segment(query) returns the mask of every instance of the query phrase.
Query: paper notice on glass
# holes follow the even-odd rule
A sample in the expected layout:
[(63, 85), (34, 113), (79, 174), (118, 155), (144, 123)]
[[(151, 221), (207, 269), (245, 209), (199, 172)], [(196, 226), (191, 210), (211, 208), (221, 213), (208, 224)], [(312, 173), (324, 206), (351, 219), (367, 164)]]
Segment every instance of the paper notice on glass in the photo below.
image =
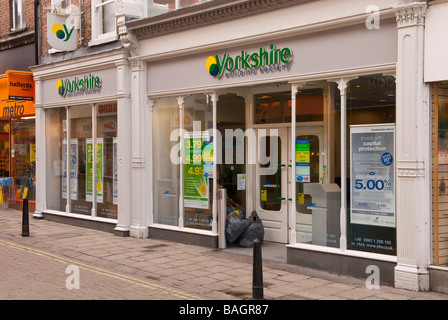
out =
[(246, 188), (246, 174), (237, 174), (237, 190), (245, 190)]

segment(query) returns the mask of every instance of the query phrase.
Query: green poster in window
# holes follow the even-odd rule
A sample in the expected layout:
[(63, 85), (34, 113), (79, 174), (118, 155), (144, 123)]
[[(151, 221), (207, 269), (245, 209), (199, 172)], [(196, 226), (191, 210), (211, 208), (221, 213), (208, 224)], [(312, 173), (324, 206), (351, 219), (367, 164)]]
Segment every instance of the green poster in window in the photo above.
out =
[(203, 134), (202, 132), (195, 132), (193, 133), (186, 133), (184, 137), (184, 207), (203, 209), (209, 209), (209, 174), (204, 171), (203, 150), (209, 140), (207, 134)]
[(93, 148), (94, 148), (92, 139), (86, 139), (86, 201), (93, 201), (93, 163), (96, 162), (96, 181), (95, 186), (98, 204), (103, 202), (103, 144), (103, 138), (98, 138), (96, 145), (96, 156), (97, 157), (93, 158)]

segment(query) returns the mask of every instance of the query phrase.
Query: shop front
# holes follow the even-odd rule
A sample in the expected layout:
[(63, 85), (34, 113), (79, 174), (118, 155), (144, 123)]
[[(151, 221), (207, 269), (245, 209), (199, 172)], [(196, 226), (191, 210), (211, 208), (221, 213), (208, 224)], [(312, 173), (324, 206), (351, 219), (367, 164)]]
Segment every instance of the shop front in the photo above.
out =
[[(150, 196), (143, 206), (149, 208), (148, 218), (149, 236), (213, 246), (217, 245), (219, 218), (217, 198), (219, 188), (226, 188), (228, 211), (238, 210), (248, 217), (255, 210), (265, 226), (264, 240), (284, 244), (287, 248), (287, 262), (364, 277), (367, 266), (374, 264), (381, 268), (382, 281), (393, 283), (397, 257), (396, 137), (397, 133), (397, 26), (392, 9), (386, 10), (386, 17), (381, 22), (381, 28), (373, 31), (366, 28), (362, 17), (350, 24), (338, 25), (330, 30), (316, 26), (314, 30), (276, 31), (282, 36), (270, 37), (268, 32), (217, 43), (207, 27), (158, 36), (143, 36), (144, 21), (129, 23), (127, 28), (139, 36), (141, 69), (131, 71), (143, 80), (140, 87), (146, 90), (148, 110), (147, 116), (135, 123), (141, 127), (150, 128), (144, 148), (148, 166), (144, 180), (151, 181), (146, 190)], [(278, 11), (270, 17), (281, 25), (278, 17), (290, 10), (299, 16), (314, 8), (303, 4)], [(235, 30), (262, 17), (255, 17), (227, 22), (224, 27)], [(192, 40), (191, 46), (183, 45), (173, 46), (174, 36)], [(167, 46), (150, 46), (157, 41)]]
[(29, 210), (34, 211), (36, 186), (36, 156), (35, 123), (34, 92), (35, 86), (32, 73), (21, 71), (8, 70), (5, 74), (0, 76), (0, 170), (1, 184), (0, 205), (6, 207), (22, 209), (22, 203), (25, 198), (29, 200)]
[(38, 179), (39, 189), (37, 195), (37, 207), (34, 216), (60, 221), (65, 221), (111, 231), (129, 232), (125, 229), (120, 230), (119, 195), (125, 197), (131, 190), (119, 190), (119, 159), (123, 162), (126, 156), (118, 157), (124, 151), (119, 148), (119, 127), (127, 128), (125, 115), (119, 120), (118, 115), (126, 103), (124, 83), (123, 79), (127, 61), (120, 51), (93, 58), (84, 58), (35, 67), (36, 91), (36, 132), (40, 142), (37, 149), (38, 155)]

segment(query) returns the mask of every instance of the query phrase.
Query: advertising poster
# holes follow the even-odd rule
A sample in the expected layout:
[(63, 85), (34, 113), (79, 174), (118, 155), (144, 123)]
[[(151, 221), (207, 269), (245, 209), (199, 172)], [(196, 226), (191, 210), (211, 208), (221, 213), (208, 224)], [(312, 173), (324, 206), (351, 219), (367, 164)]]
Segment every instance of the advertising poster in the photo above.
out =
[[(97, 202), (102, 204), (103, 200), (103, 174), (104, 170), (103, 165), (103, 138), (97, 138), (95, 164), (96, 162), (96, 183), (95, 187), (97, 196)], [(93, 154), (93, 148), (94, 148), (92, 139), (86, 139), (86, 196), (86, 201), (93, 201), (93, 165), (94, 161)]]
[(306, 139), (299, 140), (299, 138), (296, 142), (295, 146), (296, 178), (296, 182), (310, 182), (310, 140)]
[(209, 209), (209, 174), (204, 171), (203, 150), (209, 140), (207, 134), (208, 133), (196, 132), (191, 133), (186, 133), (184, 137), (184, 206), (190, 208), (205, 209)]
[[(71, 139), (70, 154), (70, 186), (71, 200), (77, 200), (78, 198), (78, 139)], [(62, 177), (62, 198), (67, 200), (67, 142), (65, 139), (63, 142)]]
[(351, 188), (350, 192), (351, 198), (351, 223), (355, 224), (395, 228), (395, 183), (394, 179), (395, 173), (395, 125), (369, 125), (367, 126), (351, 126), (350, 130), (351, 142)]

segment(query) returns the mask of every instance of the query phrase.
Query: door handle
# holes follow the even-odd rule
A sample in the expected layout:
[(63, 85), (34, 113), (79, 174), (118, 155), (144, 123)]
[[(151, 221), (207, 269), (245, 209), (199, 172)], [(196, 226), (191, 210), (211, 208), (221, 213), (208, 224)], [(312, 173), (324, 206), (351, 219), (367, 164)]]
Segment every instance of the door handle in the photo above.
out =
[[(282, 167), (286, 167), (286, 165), (284, 164), (279, 164), (277, 165), (276, 180), (276, 199), (279, 200), (285, 200), (285, 198), (281, 197), (280, 196), (280, 185), (279, 178), (280, 168)], [(292, 198), (288, 198), (289, 201), (292, 201)], [(292, 167), (292, 165), (287, 165), (290, 167)]]
[(279, 193), (280, 189), (279, 178), (280, 168), (286, 166), (283, 164), (279, 164), (277, 165), (276, 180), (276, 196), (277, 200), (285, 200), (285, 198), (280, 197)]

